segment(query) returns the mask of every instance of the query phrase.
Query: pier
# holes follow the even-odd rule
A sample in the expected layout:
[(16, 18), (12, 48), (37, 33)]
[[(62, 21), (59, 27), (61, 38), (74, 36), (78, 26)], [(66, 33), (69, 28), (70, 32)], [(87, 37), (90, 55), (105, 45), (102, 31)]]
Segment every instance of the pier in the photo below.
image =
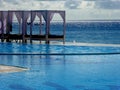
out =
[[(0, 11), (0, 36), (1, 42), (5, 42), (3, 41), (9, 42), (13, 40), (21, 40), (23, 44), (24, 43), (27, 43), (28, 39), (29, 40), (31, 44), (33, 40), (41, 41), (45, 41), (48, 45), (50, 41), (58, 40), (62, 40), (64, 44), (65, 42), (65, 38), (66, 26), (65, 11), (55, 10), (30, 10), (32, 11), (26, 10), (27, 11), (23, 10), (9, 10), (7, 11)], [(53, 18), (54, 14), (59, 14), (61, 17), (63, 21), (63, 27), (62, 32), (64, 32), (60, 35), (58, 34), (53, 35), (55, 34), (50, 34), (50, 25), (51, 21)], [(31, 33), (33, 32), (33, 26), (34, 26), (33, 24), (36, 17), (40, 18), (39, 19), (39, 24), (38, 24), (40, 27), (39, 32), (41, 33), (36, 34)], [(18, 32), (20, 33), (14, 33), (13, 35), (12, 30), (12, 28), (13, 18), (16, 17), (19, 27), (18, 28)], [(41, 32), (42, 30), (43, 19), (44, 19), (45, 25), (45, 32), (43, 35)], [(29, 35), (27, 32), (28, 28), (27, 25), (29, 24), (30, 25), (29, 30), (30, 30), (29, 33), (30, 31)], [(30, 19), (29, 21), (28, 23), (28, 19)]]

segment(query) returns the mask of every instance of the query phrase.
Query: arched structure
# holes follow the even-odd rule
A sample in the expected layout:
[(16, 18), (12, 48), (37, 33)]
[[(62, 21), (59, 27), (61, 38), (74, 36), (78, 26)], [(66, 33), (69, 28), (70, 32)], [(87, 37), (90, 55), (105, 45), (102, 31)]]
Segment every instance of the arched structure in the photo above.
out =
[[(43, 40), (47, 42), (45, 43), (49, 43), (49, 41), (54, 40), (63, 40), (63, 43), (65, 43), (65, 26), (66, 22), (65, 17), (65, 11), (51, 10), (40, 10), (24, 11), (14, 11), (11, 10), (7, 11), (0, 11), (0, 37), (1, 41), (4, 41), (4, 39), (8, 39), (9, 42), (9, 39), (18, 39), (22, 40), (23, 44), (24, 42), (25, 44), (26, 40), (30, 40), (31, 44), (32, 42), (32, 40)], [(63, 35), (51, 35), (50, 32), (50, 23), (53, 17), (53, 15), (56, 13), (58, 13), (61, 17), (63, 21)], [(34, 22), (36, 15), (39, 19), (40, 25), (40, 27), (42, 27), (42, 16), (45, 22), (45, 35), (40, 34), (34, 35), (32, 33), (33, 22)], [(13, 17), (14, 13), (18, 21), (19, 25), (19, 32), (22, 32), (20, 33), (14, 34), (10, 34), (10, 27), (11, 29), (10, 24), (11, 26), (13, 21)], [(28, 36), (27, 31), (27, 21), (29, 17), (30, 19), (30, 33)], [(42, 28), (40, 28), (40, 32), (41, 30)]]

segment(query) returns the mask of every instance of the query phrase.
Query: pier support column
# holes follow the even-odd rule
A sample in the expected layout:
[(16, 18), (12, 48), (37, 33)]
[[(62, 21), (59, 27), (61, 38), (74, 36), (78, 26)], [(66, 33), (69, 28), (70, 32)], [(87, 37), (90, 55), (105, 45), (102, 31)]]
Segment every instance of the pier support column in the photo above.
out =
[(1, 11), (1, 42), (4, 42), (4, 22), (3, 11)]
[(65, 26), (66, 22), (65, 24), (65, 17), (63, 20), (63, 44), (65, 44), (65, 38), (66, 28), (66, 24)]
[(33, 20), (32, 21), (33, 15), (31, 10), (31, 16), (30, 29), (30, 42), (32, 45), (32, 32)]
[(65, 11), (63, 12), (58, 13), (60, 14), (63, 20), (63, 44), (65, 44), (65, 40), (66, 28), (66, 21), (65, 17), (66, 19), (65, 15)]
[(50, 16), (49, 11), (44, 12), (46, 13), (46, 20), (45, 18), (46, 22), (46, 44), (49, 44), (50, 42), (48, 39), (48, 37), (50, 29)]
[(7, 23), (6, 28), (6, 36), (7, 34), (6, 42), (10, 42), (10, 37), (9, 39), (10, 35), (10, 32), (12, 32), (12, 23), (13, 13), (10, 11), (8, 11), (7, 20), (7, 21), (6, 25)]

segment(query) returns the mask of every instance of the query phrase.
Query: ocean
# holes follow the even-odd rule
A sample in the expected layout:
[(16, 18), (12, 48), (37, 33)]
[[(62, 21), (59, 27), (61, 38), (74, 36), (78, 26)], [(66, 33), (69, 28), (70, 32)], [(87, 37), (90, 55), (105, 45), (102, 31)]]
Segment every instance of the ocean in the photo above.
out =
[[(92, 43), (113, 44), (120, 44), (120, 22), (118, 21), (104, 21), (106, 22), (102, 21), (84, 21), (86, 22), (82, 21), (84, 22), (67, 22), (66, 25), (66, 36), (65, 41), (67, 42), (71, 42), (88, 43)], [(53, 34), (62, 34), (63, 32), (62, 33), (63, 28), (62, 25), (64, 25), (60, 22), (53, 22), (52, 21), (50, 29), (51, 27), (50, 33)], [(33, 29), (33, 34), (38, 34), (40, 30), (38, 29), (40, 29), (39, 24), (34, 24)], [(13, 25), (13, 33), (19, 32), (18, 31), (18, 25), (19, 24), (15, 23)], [(45, 34), (45, 26), (43, 22), (42, 29), (42, 34)], [(28, 25), (27, 29), (28, 27), (27, 33), (29, 34), (30, 29), (29, 31), (30, 26)]]

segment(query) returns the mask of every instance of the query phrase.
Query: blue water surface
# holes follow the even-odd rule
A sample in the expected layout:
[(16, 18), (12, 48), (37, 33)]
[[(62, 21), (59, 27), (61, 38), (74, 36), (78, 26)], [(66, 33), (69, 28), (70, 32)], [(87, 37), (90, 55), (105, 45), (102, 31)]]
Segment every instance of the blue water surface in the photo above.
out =
[(0, 53), (4, 53), (8, 54), (6, 53), (10, 54), (9, 53), (13, 54), (17, 53), (15, 54), (77, 54), (92, 53), (119, 53), (120, 51), (120, 47), (104, 46), (82, 46), (78, 45), (80, 46), (72, 45), (54, 45), (38, 44), (27, 44), (11, 43), (0, 43)]
[(120, 66), (120, 55), (115, 55), (95, 56), (35, 56), (37, 55), (31, 56), (15, 56), (3, 55), (5, 56), (0, 56), (0, 64), (16, 66), (24, 67), (29, 69), (28, 71), (12, 73), (1, 73), (0, 76), (0, 90), (119, 90), (120, 88), (120, 74), (119, 70)]
[[(7, 65), (9, 65), (23, 67), (30, 69), (28, 71), (9, 73), (0, 73), (0, 90), (120, 90), (120, 47), (90, 46), (76, 46), (72, 45), (68, 46), (64, 45), (60, 45), (30, 44), (29, 44), (7, 43), (0, 43), (0, 64)], [(99, 23), (101, 22), (94, 23), (87, 22), (83, 23), (67, 23), (66, 38), (66, 42), (73, 42), (73, 41), (85, 43), (95, 43), (116, 44), (120, 44), (120, 23), (118, 22), (105, 22)], [(51, 34), (62, 34), (62, 27), (61, 29), (62, 24), (60, 23), (52, 23), (50, 29), (51, 27)], [(34, 26), (33, 29), (33, 34), (39, 33), (39, 26)], [(13, 32), (11, 33), (15, 33), (18, 32), (18, 25), (14, 23), (13, 28)], [(86, 53), (93, 53), (95, 54), (89, 55), (76, 55), (81, 53), (85, 54)], [(44, 24), (42, 28), (42, 32), (44, 35), (45, 31), (44, 30), (45, 26)], [(97, 54), (94, 53), (109, 53), (107, 54), (95, 55)], [(53, 53), (55, 53), (58, 55), (49, 55)], [(28, 55), (20, 55), (21, 54), (30, 54)], [(12, 55), (4, 55), (8, 53)], [(29, 30), (27, 32), (29, 35)], [(110, 53), (114, 53), (115, 54), (110, 54)], [(66, 54), (70, 54), (71, 55), (66, 55)], [(15, 54), (19, 54), (19, 55), (15, 55)], [(34, 55), (37, 54), (39, 55)]]
[[(119, 73), (120, 65), (120, 56), (119, 54), (115, 54), (111, 55), (107, 54), (109, 55), (0, 55), (0, 64), (7, 65), (9, 65), (23, 67), (30, 69), (28, 71), (9, 73), (0, 73), (0, 90), (120, 90), (120, 71)], [(106, 52), (104, 53), (111, 52), (119, 52), (120, 48), (118, 47), (100, 47), (80, 46), (72, 46), (52, 45), (48, 45), (26, 44), (6, 43), (0, 43), (0, 52), (2, 53), (6, 52), (13, 53), (74, 53), (85, 53), (90, 52), (88, 53), (95, 52)]]

